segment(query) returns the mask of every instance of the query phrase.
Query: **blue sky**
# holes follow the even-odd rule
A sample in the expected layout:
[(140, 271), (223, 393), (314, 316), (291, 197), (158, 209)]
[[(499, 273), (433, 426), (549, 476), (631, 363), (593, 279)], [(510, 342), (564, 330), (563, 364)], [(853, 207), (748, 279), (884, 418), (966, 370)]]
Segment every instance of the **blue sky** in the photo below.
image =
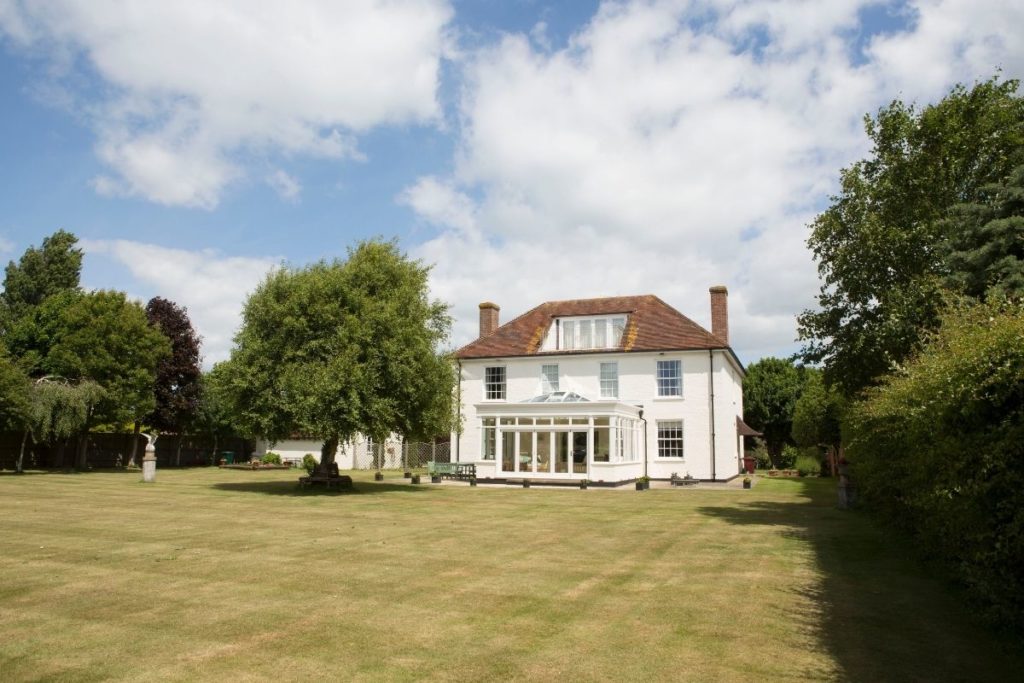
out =
[(1011, 0), (898, 2), (847, 0), (600, 2), (477, 1), (225, 3), (183, 2), (149, 6), (109, 0), (0, 1), (0, 259), (10, 260), (60, 227), (76, 233), (86, 249), (84, 285), (122, 289), (143, 300), (158, 294), (185, 304), (204, 338), (207, 365), (227, 356), (242, 300), (271, 267), (345, 255), (345, 247), (370, 236), (397, 237), (408, 254), (434, 264), (432, 291), (454, 307), (453, 345), (472, 339), (477, 302), (499, 301), (505, 321), (543, 300), (654, 292), (702, 324), (709, 321), (708, 286), (729, 286), (733, 344), (744, 361), (795, 350), (795, 314), (812, 304), (818, 284), (805, 244), (807, 222), (828, 202), (840, 168), (867, 153), (860, 117), (896, 97), (928, 103), (941, 97), (955, 83), (1024, 73), (1023, 8)]

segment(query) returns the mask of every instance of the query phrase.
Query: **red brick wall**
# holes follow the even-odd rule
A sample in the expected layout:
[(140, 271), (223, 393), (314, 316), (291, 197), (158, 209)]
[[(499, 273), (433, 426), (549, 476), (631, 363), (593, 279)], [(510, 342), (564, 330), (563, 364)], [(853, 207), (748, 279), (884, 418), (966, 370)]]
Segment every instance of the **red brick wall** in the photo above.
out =
[(482, 338), (487, 336), (494, 332), (499, 326), (499, 316), (500, 306), (491, 302), (484, 302), (479, 305), (479, 337)]
[(728, 294), (726, 286), (715, 286), (710, 288), (711, 312), (712, 326), (711, 333), (723, 340), (727, 345), (729, 342), (728, 305), (727, 300)]

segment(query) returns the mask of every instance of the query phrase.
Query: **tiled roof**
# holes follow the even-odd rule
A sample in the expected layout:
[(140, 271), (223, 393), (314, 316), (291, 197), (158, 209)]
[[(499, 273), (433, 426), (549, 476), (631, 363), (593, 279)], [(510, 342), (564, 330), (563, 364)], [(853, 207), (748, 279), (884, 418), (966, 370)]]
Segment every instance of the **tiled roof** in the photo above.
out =
[(715, 349), (728, 348), (727, 344), (676, 310), (654, 295), (614, 297), (546, 302), (501, 326), (491, 334), (468, 344), (457, 351), (455, 356), (461, 359), (523, 356), (534, 355), (606, 352), (608, 350), (540, 351), (541, 344), (555, 318), (574, 316), (605, 315), (620, 313), (628, 314), (628, 322), (617, 351), (632, 352), (673, 350)]

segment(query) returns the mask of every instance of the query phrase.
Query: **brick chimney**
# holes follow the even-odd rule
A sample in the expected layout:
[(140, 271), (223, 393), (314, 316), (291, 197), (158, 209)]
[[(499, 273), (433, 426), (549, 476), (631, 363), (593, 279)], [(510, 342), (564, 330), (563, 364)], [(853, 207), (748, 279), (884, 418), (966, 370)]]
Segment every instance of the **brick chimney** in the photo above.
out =
[(479, 337), (483, 338), (493, 333), (499, 326), (499, 315), (500, 307), (496, 304), (490, 301), (479, 304)]
[(711, 333), (727, 344), (729, 343), (728, 308), (728, 292), (726, 286), (712, 286), (709, 290), (710, 294), (711, 312)]

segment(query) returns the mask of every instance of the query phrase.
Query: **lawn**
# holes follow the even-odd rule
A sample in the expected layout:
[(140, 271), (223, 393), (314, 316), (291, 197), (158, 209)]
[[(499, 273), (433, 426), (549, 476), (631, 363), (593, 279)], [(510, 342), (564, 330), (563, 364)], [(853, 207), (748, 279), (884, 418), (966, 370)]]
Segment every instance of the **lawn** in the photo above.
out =
[(159, 472), (157, 484), (144, 485), (136, 473), (0, 475), (0, 680), (312, 680), (643, 680), (1011, 680), (1019, 677), (1024, 657), (975, 622), (957, 594), (915, 562), (898, 539), (887, 538), (864, 514), (833, 509), (833, 484), (824, 480), (760, 480), (753, 490), (591, 491), (408, 485), (396, 474), (380, 484), (359, 473), (355, 493), (300, 492), (293, 472), (253, 472), (194, 469)]

